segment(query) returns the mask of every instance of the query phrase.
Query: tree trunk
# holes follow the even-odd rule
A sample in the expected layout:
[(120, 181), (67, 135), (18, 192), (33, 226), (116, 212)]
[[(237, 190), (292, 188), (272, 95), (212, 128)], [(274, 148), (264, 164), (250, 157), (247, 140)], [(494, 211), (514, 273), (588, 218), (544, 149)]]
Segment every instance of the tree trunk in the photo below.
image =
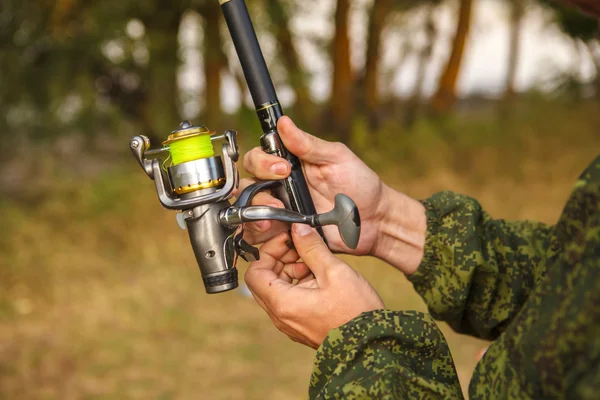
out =
[(221, 28), (223, 20), (222, 13), (219, 4), (215, 1), (207, 3), (199, 11), (204, 19), (204, 49), (203, 53), (204, 63), (204, 70), (205, 90), (203, 94), (204, 98), (205, 108), (203, 115), (203, 123), (212, 130), (221, 130), (220, 123), (222, 118), (221, 101), (221, 90), (222, 78), (221, 74), (226, 67), (226, 57), (223, 51), (223, 42), (221, 36)]
[(423, 97), (425, 78), (428, 64), (430, 65), (433, 53), (433, 48), (437, 33), (434, 18), (434, 7), (429, 7), (426, 23), (426, 42), (425, 44), (419, 53), (419, 57), (417, 75), (413, 92), (409, 98), (404, 115), (404, 125), (408, 128), (412, 127), (417, 118)]
[(248, 110), (255, 111), (253, 104), (251, 107), (246, 104), (246, 99), (249, 95), (249, 91), (245, 77), (241, 69), (230, 69), (230, 74), (235, 81), (239, 91), (240, 99), (240, 110), (244, 110), (244, 111)]
[(333, 118), (333, 130), (341, 141), (348, 142), (350, 138), (354, 100), (354, 92), (353, 88), (354, 82), (351, 65), (350, 54), (350, 44), (348, 28), (348, 23), (350, 7), (350, 0), (338, 0), (335, 16), (335, 29), (333, 63), (333, 78), (331, 102)]
[(300, 121), (307, 123), (312, 103), (307, 83), (306, 77), (300, 62), (296, 46), (290, 28), (289, 14), (281, 0), (269, 0), (267, 3), (267, 10), (279, 48), (279, 52), (287, 72), (288, 80), (295, 92), (296, 97), (295, 108), (296, 114)]
[(504, 100), (509, 101), (513, 100), (516, 92), (515, 85), (520, 50), (521, 30), (525, 7), (524, 0), (511, 0), (510, 38), (509, 59), (504, 96)]
[(144, 21), (149, 42), (150, 59), (145, 76), (145, 101), (140, 106), (141, 123), (147, 135), (156, 140), (165, 137), (172, 131), (178, 127), (180, 121), (179, 106), (179, 93), (177, 81), (177, 72), (180, 62), (178, 55), (179, 44), (178, 35), (181, 13), (173, 11), (161, 13), (159, 17), (151, 16)]
[(585, 43), (586, 48), (595, 67), (596, 75), (594, 79), (595, 93), (595, 97), (600, 100), (600, 51), (596, 51), (591, 40)]
[(365, 110), (369, 126), (371, 130), (379, 130), (379, 108), (380, 104), (379, 91), (379, 69), (380, 69), (382, 33), (385, 27), (386, 20), (392, 9), (392, 0), (379, 0), (374, 2), (370, 14), (368, 32), (366, 62), (365, 71), (364, 92)]
[(472, 8), (472, 4), (473, 0), (460, 0), (459, 16), (458, 20), (456, 34), (453, 41), (451, 54), (439, 82), (437, 91), (432, 100), (432, 106), (435, 112), (440, 113), (445, 113), (452, 107), (456, 100), (456, 88), (466, 42), (470, 28)]
[(69, 24), (72, 20), (74, 10), (78, 5), (76, 0), (56, 0), (50, 19), (49, 29), (53, 38), (61, 38), (67, 34), (69, 29)]

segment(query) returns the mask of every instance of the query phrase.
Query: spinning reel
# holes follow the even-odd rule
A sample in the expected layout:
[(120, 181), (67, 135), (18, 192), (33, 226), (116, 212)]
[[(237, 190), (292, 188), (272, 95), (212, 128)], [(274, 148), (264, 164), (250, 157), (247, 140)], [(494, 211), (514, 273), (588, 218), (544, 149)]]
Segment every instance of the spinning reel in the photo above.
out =
[[(334, 209), (324, 214), (305, 215), (287, 208), (283, 209), (271, 207), (250, 205), (255, 195), (263, 190), (272, 190), (276, 193), (281, 193), (281, 188), (285, 189), (286, 181), (262, 181), (248, 187), (240, 193), (235, 202), (231, 203), (234, 191), (238, 188), (239, 176), (236, 164), (239, 158), (236, 131), (228, 130), (220, 136), (203, 126), (193, 126), (185, 120), (179, 128), (170, 135), (161, 148), (152, 150), (150, 140), (145, 136), (135, 136), (130, 141), (130, 149), (145, 173), (154, 181), (160, 203), (167, 209), (180, 211), (177, 220), (181, 228), (188, 231), (192, 247), (199, 266), (207, 293), (219, 293), (238, 288), (238, 275), (236, 264), (238, 255), (247, 261), (259, 260), (259, 251), (243, 239), (244, 223), (268, 220), (307, 224), (313, 227), (336, 225), (345, 244), (350, 248), (356, 248), (360, 234), (360, 218), (356, 204), (347, 196), (341, 193), (336, 196)], [(214, 142), (222, 142), (222, 156), (215, 156)]]

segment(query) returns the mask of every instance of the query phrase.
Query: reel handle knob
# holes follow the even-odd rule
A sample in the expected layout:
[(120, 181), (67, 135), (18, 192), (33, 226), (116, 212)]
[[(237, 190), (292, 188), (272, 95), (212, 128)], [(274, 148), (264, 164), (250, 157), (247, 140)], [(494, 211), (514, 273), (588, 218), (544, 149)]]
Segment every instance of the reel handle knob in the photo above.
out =
[(344, 194), (338, 194), (335, 198), (335, 206), (330, 212), (316, 216), (316, 221), (319, 226), (334, 225), (338, 227), (339, 233), (344, 243), (351, 249), (356, 249), (360, 238), (361, 228), (361, 224), (360, 215), (357, 206), (351, 198)]

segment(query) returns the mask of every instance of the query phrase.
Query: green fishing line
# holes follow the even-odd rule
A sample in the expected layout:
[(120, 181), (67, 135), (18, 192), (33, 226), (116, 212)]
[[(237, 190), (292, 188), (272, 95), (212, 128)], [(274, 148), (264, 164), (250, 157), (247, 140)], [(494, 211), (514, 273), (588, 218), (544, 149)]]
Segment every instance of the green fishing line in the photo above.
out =
[[(163, 161), (162, 165), (162, 169), (166, 172), (168, 172), (167, 165), (170, 160), (171, 160), (171, 155), (169, 151), (169, 156)], [(170, 151), (170, 148), (168, 148), (166, 149)], [(169, 166), (171, 165), (170, 163)]]
[(206, 134), (202, 134), (194, 137), (174, 141), (169, 144), (172, 161), (172, 165), (177, 165), (191, 161), (213, 157), (214, 155), (214, 147), (213, 147), (210, 135)]

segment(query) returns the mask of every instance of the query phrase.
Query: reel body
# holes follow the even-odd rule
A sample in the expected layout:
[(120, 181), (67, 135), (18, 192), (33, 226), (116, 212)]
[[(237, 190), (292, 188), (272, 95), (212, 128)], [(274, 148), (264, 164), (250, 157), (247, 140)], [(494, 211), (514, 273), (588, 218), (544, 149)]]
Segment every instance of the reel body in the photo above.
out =
[[(276, 193), (281, 191), (284, 181), (263, 181), (250, 186), (240, 193), (235, 203), (231, 204), (234, 191), (239, 186), (239, 174), (236, 166), (239, 156), (236, 131), (228, 130), (222, 135), (217, 135), (203, 126), (193, 126), (185, 120), (178, 130), (174, 131), (163, 144), (163, 148), (150, 150), (150, 139), (142, 135), (133, 137), (130, 141), (130, 149), (143, 170), (154, 182), (160, 203), (167, 209), (180, 211), (177, 220), (181, 228), (187, 230), (202, 276), (207, 293), (219, 293), (238, 288), (238, 276), (236, 264), (239, 255), (247, 261), (259, 260), (259, 250), (243, 240), (244, 223), (265, 220), (277, 220), (292, 223), (302, 223), (317, 227), (337, 224), (341, 237), (349, 248), (356, 248), (360, 234), (360, 218), (355, 204), (350, 198), (342, 194), (336, 196), (335, 208), (329, 213), (318, 215), (303, 215), (288, 209), (251, 206), (251, 201), (256, 194), (264, 190), (272, 190)], [(215, 156), (213, 142), (223, 141), (221, 156)]]

